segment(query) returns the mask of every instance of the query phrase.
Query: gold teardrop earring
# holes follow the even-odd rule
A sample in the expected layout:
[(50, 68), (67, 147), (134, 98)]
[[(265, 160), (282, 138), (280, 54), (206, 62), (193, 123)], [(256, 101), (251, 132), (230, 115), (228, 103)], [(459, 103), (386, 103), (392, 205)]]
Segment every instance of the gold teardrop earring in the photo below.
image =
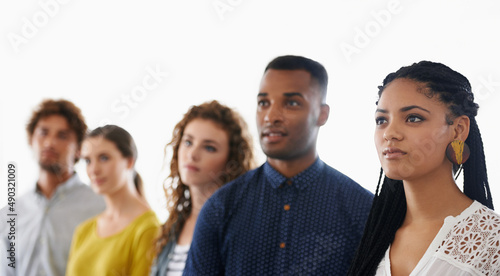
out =
[(449, 160), (454, 164), (457, 165), (461, 165), (466, 162), (470, 155), (470, 150), (467, 144), (463, 141), (457, 140), (455, 140), (448, 144), (446, 151), (446, 155)]
[(455, 165), (453, 166), (457, 166), (459, 168), (454, 168), (458, 171), (456, 174), (455, 180), (457, 180), (463, 167), (462, 164), (466, 162), (468, 159), (470, 155), (470, 150), (468, 146), (465, 142), (458, 140), (454, 140), (448, 144), (446, 151), (446, 155), (449, 160)]

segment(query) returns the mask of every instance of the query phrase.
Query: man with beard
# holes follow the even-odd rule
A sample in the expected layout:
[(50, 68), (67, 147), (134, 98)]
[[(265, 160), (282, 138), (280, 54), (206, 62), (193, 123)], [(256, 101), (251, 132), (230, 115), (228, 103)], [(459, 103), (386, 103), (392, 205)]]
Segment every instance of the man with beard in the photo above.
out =
[[(81, 144), (87, 130), (87, 126), (79, 108), (69, 101), (63, 100), (45, 100), (33, 113), (27, 126), (28, 140), (39, 165), (39, 174), (38, 179), (32, 190), (16, 200), (16, 209), (17, 217), (15, 242), (16, 258), (15, 268), (8, 265), (10, 260), (2, 256), (0, 271), (0, 275), (49, 275), (60, 276), (64, 275), (73, 232), (76, 226), (85, 220), (103, 211), (105, 206), (102, 198), (93, 193), (89, 186), (82, 183), (74, 169), (75, 163), (79, 160)], [(9, 230), (3, 222), (1, 226), (1, 251), (6, 252), (13, 240), (8, 240), (6, 234)], [(7, 208), (2, 208), (2, 219), (6, 218)]]
[[(283, 56), (275, 59), (266, 67), (257, 96), (257, 123), (260, 143), (268, 161), (260, 167), (227, 184), (216, 192), (205, 204), (199, 216), (184, 275), (345, 275), (363, 233), (364, 225), (369, 213), (373, 195), (349, 178), (321, 161), (316, 150), (316, 144), (319, 128), (327, 122), (330, 107), (325, 103), (328, 78), (325, 68), (317, 62), (300, 56)], [(345, 131), (339, 130), (339, 135), (344, 135)]]

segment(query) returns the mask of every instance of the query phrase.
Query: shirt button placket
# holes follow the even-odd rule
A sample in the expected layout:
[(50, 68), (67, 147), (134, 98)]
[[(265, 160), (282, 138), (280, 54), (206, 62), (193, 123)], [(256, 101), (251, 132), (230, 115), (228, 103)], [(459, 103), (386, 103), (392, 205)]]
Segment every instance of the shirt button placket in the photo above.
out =
[(286, 269), (287, 263), (286, 265), (287, 260), (286, 253), (288, 250), (285, 249), (289, 247), (289, 244), (287, 242), (287, 238), (289, 234), (289, 228), (291, 217), (290, 209), (292, 201), (293, 193), (292, 184), (294, 183), (290, 180), (287, 180), (283, 186), (282, 208), (281, 212), (283, 212), (282, 216), (281, 225), (281, 229), (279, 245), (279, 251), (280, 273), (284, 273)]

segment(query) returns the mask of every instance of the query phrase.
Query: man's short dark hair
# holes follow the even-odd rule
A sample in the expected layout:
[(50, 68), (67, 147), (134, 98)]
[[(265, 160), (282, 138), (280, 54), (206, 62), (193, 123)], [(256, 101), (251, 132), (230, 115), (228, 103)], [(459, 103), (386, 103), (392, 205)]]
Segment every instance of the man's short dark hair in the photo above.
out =
[[(29, 142), (31, 143), (32, 137), (35, 129), (40, 119), (53, 115), (58, 115), (63, 117), (66, 119), (71, 130), (75, 132), (77, 140), (78, 148), (80, 148), (87, 131), (87, 126), (84, 119), (80, 109), (71, 102), (63, 99), (57, 100), (47, 99), (42, 102), (34, 111), (27, 125), (27, 130)], [(79, 160), (76, 158), (75, 163)]]
[(304, 70), (310, 73), (313, 80), (317, 81), (320, 89), (322, 101), (324, 102), (326, 99), (328, 80), (328, 75), (326, 70), (323, 65), (316, 61), (300, 56), (286, 55), (284, 56), (280, 56), (272, 60), (266, 67), (264, 72), (270, 69), (281, 70)]

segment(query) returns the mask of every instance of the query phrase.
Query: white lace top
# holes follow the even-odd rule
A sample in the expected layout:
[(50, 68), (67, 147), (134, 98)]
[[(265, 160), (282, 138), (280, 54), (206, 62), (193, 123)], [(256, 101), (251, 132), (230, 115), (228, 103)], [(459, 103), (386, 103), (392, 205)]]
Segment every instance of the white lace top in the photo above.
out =
[[(450, 216), (445, 219), (442, 227), (417, 265), (409, 276), (432, 275), (444, 276), (495, 275), (500, 275), (500, 216), (490, 209), (475, 200), (472, 205), (462, 212), (459, 216), (455, 217)], [(389, 253), (390, 246), (376, 271), (376, 276), (391, 276)]]

